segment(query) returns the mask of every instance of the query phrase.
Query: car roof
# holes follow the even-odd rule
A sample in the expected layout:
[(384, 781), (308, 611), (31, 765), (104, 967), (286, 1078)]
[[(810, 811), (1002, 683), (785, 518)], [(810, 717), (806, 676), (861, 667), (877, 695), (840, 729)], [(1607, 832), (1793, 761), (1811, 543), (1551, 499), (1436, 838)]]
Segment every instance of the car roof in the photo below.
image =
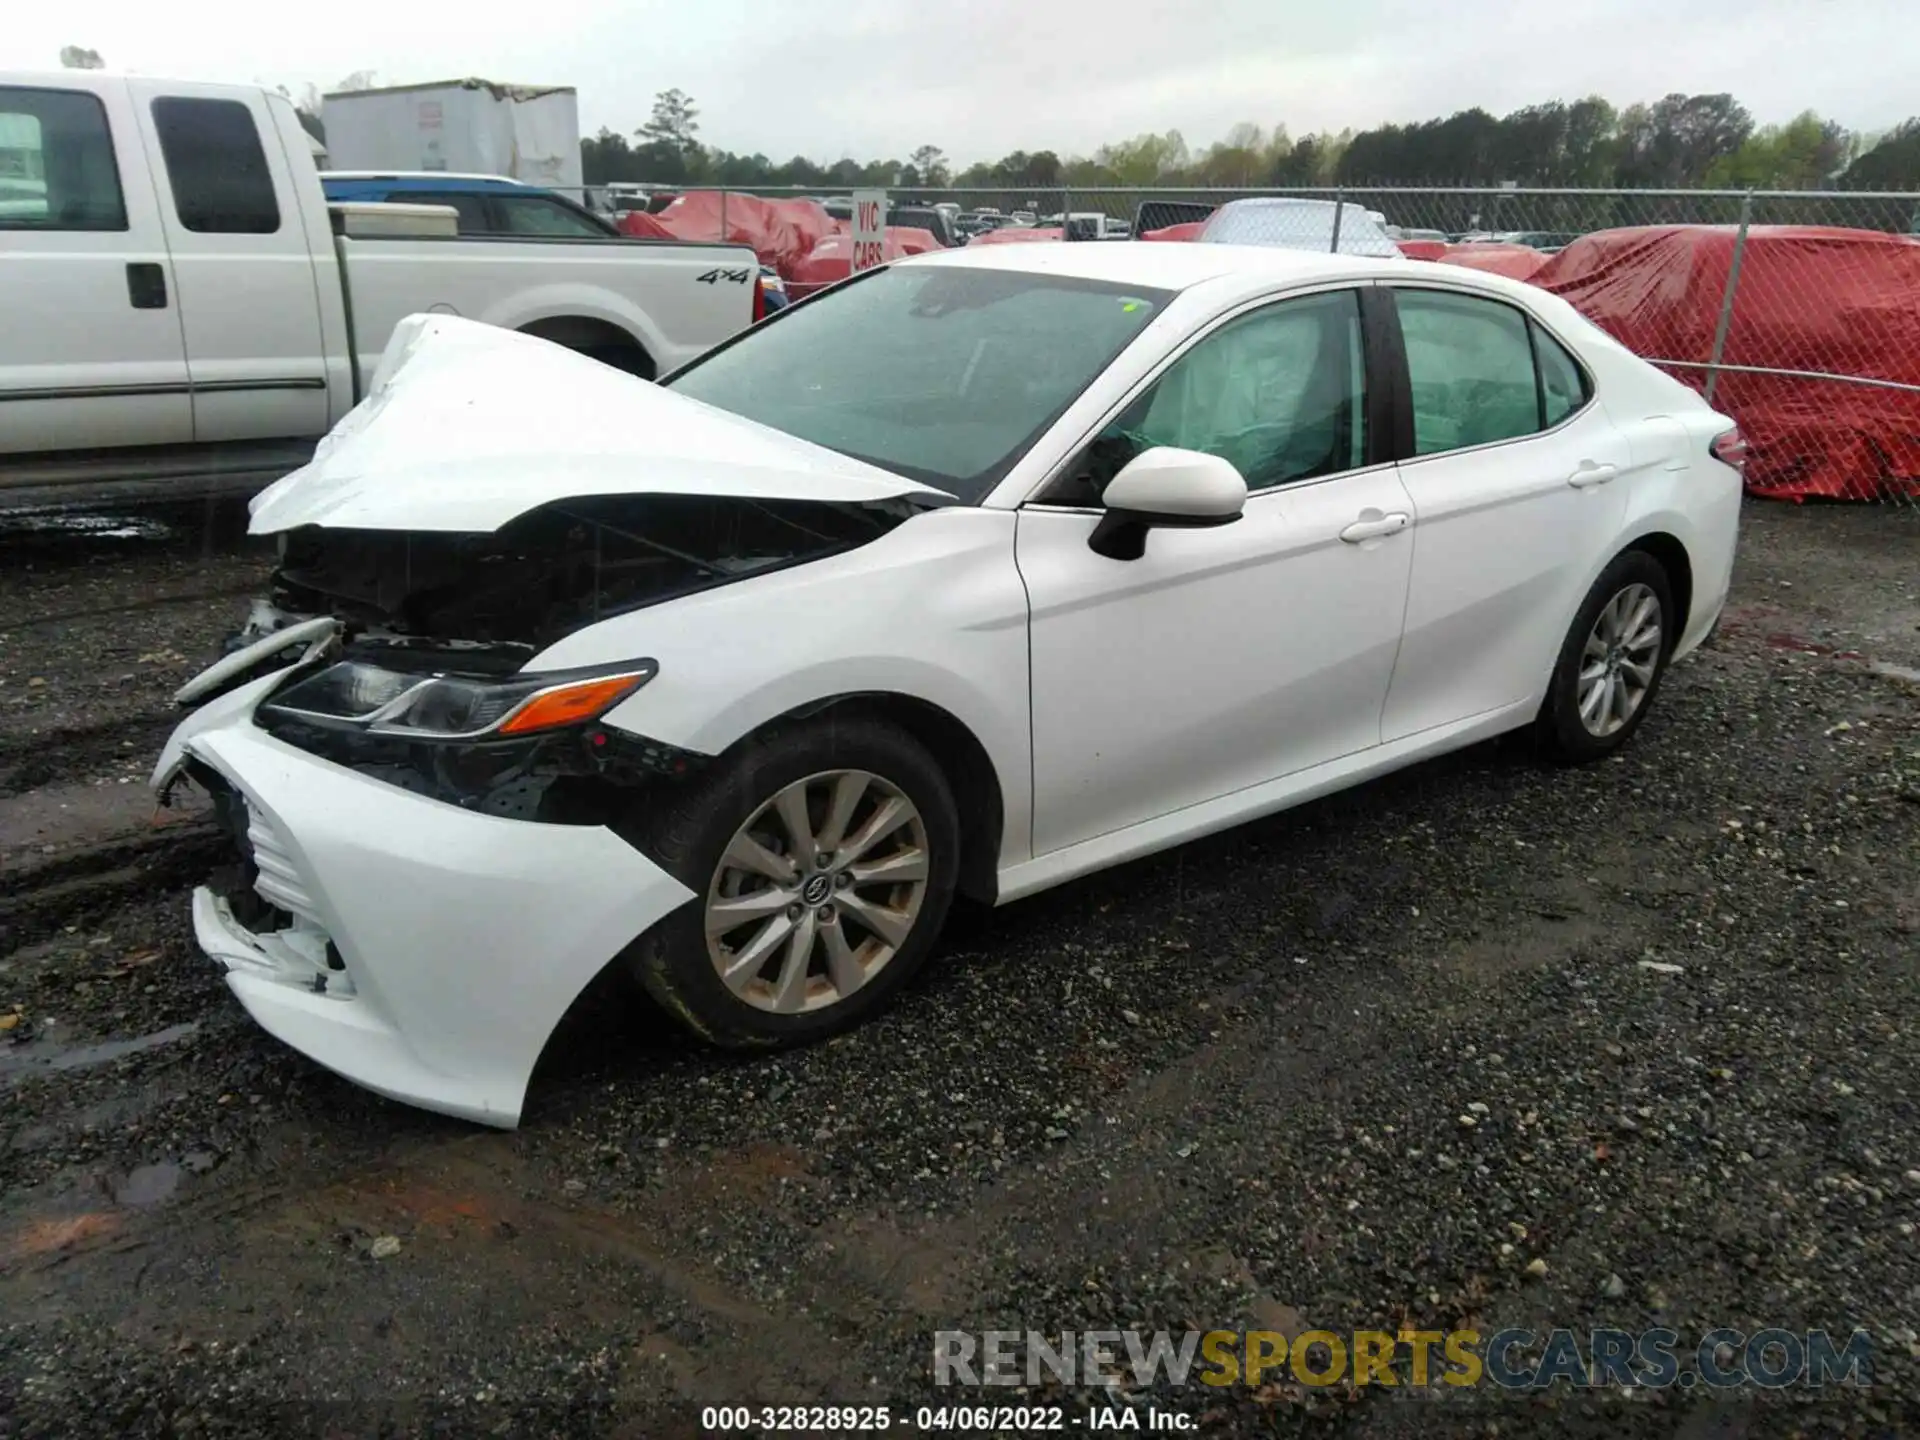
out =
[(348, 181), (359, 182), (382, 181), (400, 181), (417, 188), (470, 188), (480, 183), (518, 189), (533, 188), (520, 181), (506, 176), (437, 171), (420, 171), (414, 172), (391, 170), (368, 171), (326, 170), (321, 172), (321, 181)]
[(1268, 277), (1281, 283), (1308, 283), (1320, 279), (1355, 279), (1405, 275), (1412, 261), (1285, 249), (1278, 247), (1214, 244), (1154, 244), (1142, 242), (1085, 242), (971, 247), (905, 258), (896, 264), (946, 264), (1050, 274), (1179, 291), (1226, 276)]

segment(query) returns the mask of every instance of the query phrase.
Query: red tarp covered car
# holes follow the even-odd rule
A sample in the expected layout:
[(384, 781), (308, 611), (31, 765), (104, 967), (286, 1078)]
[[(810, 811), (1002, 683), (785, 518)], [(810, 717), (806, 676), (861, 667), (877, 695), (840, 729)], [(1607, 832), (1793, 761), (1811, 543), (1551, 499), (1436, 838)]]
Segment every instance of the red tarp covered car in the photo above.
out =
[(1428, 258), (1521, 280), (1531, 280), (1551, 257), (1524, 245), (1487, 242), (1446, 245), (1442, 254)]
[(1196, 242), (1206, 225), (1205, 221), (1179, 223), (1145, 232), (1138, 237), (1143, 241), (1156, 242)]
[[(848, 278), (852, 272), (853, 239), (850, 233), (840, 233), (822, 239), (788, 279), (788, 293), (791, 300), (797, 301), (816, 291)], [(883, 257), (889, 261), (942, 248), (932, 232), (910, 227), (887, 227), (883, 233)]]
[(763, 263), (771, 266), (788, 280), (819, 242), (835, 233), (835, 224), (818, 203), (802, 200), (772, 200), (731, 192), (707, 191), (694, 191), (678, 196), (657, 214), (628, 213), (620, 223), (623, 233), (649, 238), (713, 241), (719, 239), (750, 246)]
[(632, 238), (677, 240), (683, 238), (653, 214), (636, 210), (621, 213), (617, 223), (622, 234)]
[[(1723, 360), (1727, 364), (1876, 379), (1920, 387), (1920, 243), (1886, 233), (1819, 227), (1754, 226), (1750, 229)], [(1920, 393), (1817, 378), (1721, 372), (1714, 404), (1737, 419), (1752, 450), (1745, 469), (1749, 490), (1769, 497), (1868, 499), (1891, 494), (1920, 495)], [(1533, 276), (1531, 282), (1560, 295), (1643, 358), (1704, 363), (1711, 353), (1736, 238), (1733, 227), (1664, 226), (1603, 231), (1575, 241)], [(1668, 371), (1698, 389), (1706, 387), (1703, 367)]]

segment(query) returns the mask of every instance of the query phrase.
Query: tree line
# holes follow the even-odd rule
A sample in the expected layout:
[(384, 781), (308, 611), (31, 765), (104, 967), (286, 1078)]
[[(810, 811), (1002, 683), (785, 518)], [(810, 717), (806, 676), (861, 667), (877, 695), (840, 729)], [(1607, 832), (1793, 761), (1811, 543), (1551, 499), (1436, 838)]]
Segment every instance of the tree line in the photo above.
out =
[(1214, 144), (1196, 150), (1175, 129), (1103, 145), (1087, 157), (1018, 150), (998, 160), (956, 168), (939, 147), (924, 144), (905, 158), (819, 163), (798, 155), (780, 163), (761, 153), (739, 154), (700, 143), (697, 104), (674, 88), (657, 96), (648, 120), (631, 138), (607, 129), (582, 142), (584, 180), (591, 185), (627, 180), (675, 185), (928, 188), (1277, 187), (1401, 185), (1632, 188), (1710, 188), (1806, 190), (1920, 189), (1920, 115), (1880, 135), (1865, 135), (1810, 110), (1781, 125), (1760, 126), (1731, 94), (1675, 95), (1619, 108), (1599, 96), (1531, 105), (1498, 117), (1478, 106), (1424, 122), (1291, 136), (1286, 127), (1241, 123)]
[[(1479, 106), (1422, 122), (1292, 136), (1285, 125), (1237, 124), (1224, 138), (1196, 151), (1176, 129), (1103, 145), (1086, 157), (1022, 151), (955, 170), (940, 147), (924, 144), (904, 159), (817, 163), (799, 155), (779, 163), (760, 153), (744, 155), (700, 143), (697, 104), (683, 92), (672, 88), (656, 96), (649, 118), (631, 137), (606, 129), (582, 142), (583, 178), (589, 186), (624, 181), (677, 185), (1008, 189), (1145, 187), (1490, 186), (1511, 182), (1524, 186), (1617, 189), (1920, 190), (1920, 115), (1877, 135), (1862, 134), (1808, 110), (1782, 125), (1760, 126), (1732, 94), (1676, 94), (1619, 109), (1600, 96), (1525, 106), (1499, 118)], [(310, 84), (296, 102), (302, 126), (324, 141), (318, 89)], [(98, 69), (105, 64), (97, 50), (67, 45), (59, 55), (65, 68)], [(344, 78), (336, 90), (367, 89), (375, 77), (365, 70)]]

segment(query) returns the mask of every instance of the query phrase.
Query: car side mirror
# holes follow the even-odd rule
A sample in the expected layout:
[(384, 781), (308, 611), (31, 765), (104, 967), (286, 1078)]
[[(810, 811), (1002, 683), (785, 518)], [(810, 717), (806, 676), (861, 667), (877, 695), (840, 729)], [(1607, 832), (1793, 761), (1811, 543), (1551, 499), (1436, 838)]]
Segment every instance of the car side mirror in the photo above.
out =
[(1095, 553), (1116, 560), (1137, 560), (1143, 555), (1147, 530), (1154, 528), (1207, 528), (1231, 523), (1241, 517), (1248, 492), (1244, 478), (1233, 464), (1220, 457), (1186, 449), (1162, 446), (1149, 449), (1129, 461), (1109, 483), (1101, 496), (1106, 510), (1087, 542)]

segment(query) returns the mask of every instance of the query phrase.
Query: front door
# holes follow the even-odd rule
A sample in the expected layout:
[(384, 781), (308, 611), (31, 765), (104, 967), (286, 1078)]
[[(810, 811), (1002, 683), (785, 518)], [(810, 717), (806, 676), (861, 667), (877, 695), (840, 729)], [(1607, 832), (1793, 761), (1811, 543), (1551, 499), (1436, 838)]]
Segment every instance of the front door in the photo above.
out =
[[(1034, 790), (1033, 851), (1038, 856), (1373, 746), (1400, 636), (1411, 550), (1410, 504), (1370, 425), (1367, 361), (1358, 291), (1343, 288), (1270, 303), (1228, 319), (1199, 340), (1140, 392), (1055, 485), (1019, 513), (1015, 554), (1030, 597)], [(1242, 519), (1217, 529), (1155, 529), (1138, 560), (1111, 560), (1088, 549), (1104, 484), (1133, 455), (1158, 444), (1219, 454), (1239, 467), (1251, 491)]]
[(0, 86), (0, 455), (184, 443), (193, 439), (189, 379), (174, 277), (155, 197), (141, 176), (140, 135), (124, 79), (76, 77), (71, 85)]

